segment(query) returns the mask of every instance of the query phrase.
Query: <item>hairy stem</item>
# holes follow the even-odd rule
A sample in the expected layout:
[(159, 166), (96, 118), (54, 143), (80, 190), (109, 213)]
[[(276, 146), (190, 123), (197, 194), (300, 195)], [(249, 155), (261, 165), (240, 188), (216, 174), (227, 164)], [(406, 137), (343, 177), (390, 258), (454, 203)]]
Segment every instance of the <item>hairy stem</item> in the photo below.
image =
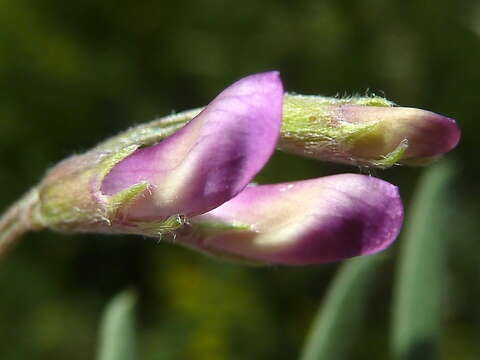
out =
[(32, 206), (38, 201), (38, 193), (37, 189), (32, 189), (19, 200), (10, 207), (0, 218), (0, 261), (4, 258), (10, 248), (20, 239), (22, 235), (29, 231), (36, 229), (31, 220), (31, 212)]

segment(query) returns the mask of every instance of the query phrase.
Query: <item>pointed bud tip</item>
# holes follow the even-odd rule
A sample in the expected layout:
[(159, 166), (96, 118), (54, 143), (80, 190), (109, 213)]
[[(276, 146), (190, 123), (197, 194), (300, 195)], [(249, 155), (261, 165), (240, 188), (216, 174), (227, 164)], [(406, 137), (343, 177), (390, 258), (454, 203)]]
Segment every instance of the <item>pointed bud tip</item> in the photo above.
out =
[(407, 114), (406, 118), (400, 116), (398, 121), (405, 119), (405, 126), (407, 130), (405, 136), (408, 142), (408, 148), (402, 160), (411, 160), (426, 158), (433, 158), (438, 157), (452, 150), (456, 147), (460, 140), (461, 132), (455, 120), (451, 118), (429, 111), (420, 109), (399, 107), (394, 109)]
[(443, 154), (452, 150), (458, 145), (461, 135), (461, 131), (457, 123), (454, 119), (428, 111), (420, 110), (427, 113), (425, 117), (431, 122), (429, 129), (432, 132), (431, 137), (428, 138), (431, 142), (432, 155), (439, 154)]

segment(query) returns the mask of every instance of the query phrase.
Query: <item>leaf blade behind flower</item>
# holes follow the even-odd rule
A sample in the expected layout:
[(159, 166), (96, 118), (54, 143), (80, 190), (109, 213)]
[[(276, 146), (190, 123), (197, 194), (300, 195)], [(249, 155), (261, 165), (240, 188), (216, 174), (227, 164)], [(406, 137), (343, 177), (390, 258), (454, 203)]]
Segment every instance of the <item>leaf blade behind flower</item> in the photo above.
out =
[(436, 344), (440, 329), (443, 311), (442, 302), (444, 293), (443, 289), (446, 276), (445, 265), (446, 249), (448, 233), (449, 184), (453, 174), (452, 166), (447, 161), (435, 165), (426, 171), (418, 186), (405, 228), (397, 274), (396, 286), (394, 294), (393, 315), (391, 338), (391, 344), (394, 358), (405, 360), (421, 359), (426, 360), (437, 359)]
[(378, 267), (383, 262), (384, 256), (380, 255), (361, 257), (347, 261), (341, 268), (335, 277), (326, 297), (315, 318), (303, 348), (300, 360), (318, 360), (322, 359), (335, 360), (346, 359), (349, 348), (360, 328), (367, 303), (368, 295)]
[(108, 303), (104, 312), (100, 326), (99, 343), (97, 351), (97, 360), (136, 360), (135, 337), (135, 325), (134, 308), (136, 300), (135, 292), (128, 290), (117, 295)]

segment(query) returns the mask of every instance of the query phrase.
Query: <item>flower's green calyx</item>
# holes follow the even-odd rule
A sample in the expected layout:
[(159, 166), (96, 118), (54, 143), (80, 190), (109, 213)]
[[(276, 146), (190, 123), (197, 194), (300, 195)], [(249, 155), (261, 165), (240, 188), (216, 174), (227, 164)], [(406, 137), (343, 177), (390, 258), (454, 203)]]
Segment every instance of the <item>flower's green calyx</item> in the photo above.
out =
[(163, 221), (137, 222), (139, 232), (147, 236), (158, 237), (161, 239), (164, 234), (172, 234), (175, 236), (177, 230), (181, 229), (187, 222), (187, 219), (182, 215), (173, 215)]
[(97, 146), (98, 150), (116, 151), (125, 147), (133, 145), (144, 147), (156, 144), (182, 127), (201, 112), (202, 108), (197, 108), (168, 116), (131, 128), (105, 141)]
[(127, 206), (134, 196), (138, 196), (140, 188), (145, 185), (140, 184), (111, 197), (106, 197), (100, 193), (99, 189), (103, 179), (114, 166), (136, 150), (139, 146), (131, 145), (123, 148), (116, 152), (107, 151), (101, 152), (95, 149), (82, 155), (73, 156), (65, 160), (49, 171), (39, 186), (39, 202), (34, 206), (32, 216), (37, 226), (48, 227), (62, 231), (100, 231), (103, 226), (110, 224), (113, 215), (118, 211), (120, 207)]
[(128, 209), (129, 205), (133, 204), (136, 199), (142, 194), (147, 191), (150, 185), (146, 182), (141, 182), (119, 192), (107, 198), (107, 210), (109, 217), (114, 216), (121, 216), (121, 211)]
[(381, 97), (362, 97), (334, 98), (319, 96), (308, 96), (288, 94), (284, 96), (283, 123), (278, 148), (284, 151), (321, 160), (338, 162), (369, 166), (389, 166), (389, 162), (384, 163), (386, 158), (390, 158), (391, 153), (381, 154), (373, 159), (360, 158), (350, 150), (360, 141), (374, 137), (378, 130), (378, 124), (371, 122), (356, 124), (345, 121), (338, 115), (338, 109), (342, 106), (348, 104), (363, 106), (371, 106), (392, 107), (393, 103)]

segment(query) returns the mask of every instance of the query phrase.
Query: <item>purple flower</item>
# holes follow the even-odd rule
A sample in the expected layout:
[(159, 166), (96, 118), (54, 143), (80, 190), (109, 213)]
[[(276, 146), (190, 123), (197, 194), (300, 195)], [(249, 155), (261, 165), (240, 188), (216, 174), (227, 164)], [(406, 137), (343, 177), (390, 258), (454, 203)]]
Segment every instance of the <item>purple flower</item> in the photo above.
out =
[(153, 220), (179, 214), (189, 217), (203, 213), (220, 205), (240, 192), (266, 163), (274, 150), (280, 131), (282, 108), (283, 88), (277, 71), (246, 77), (227, 88), (219, 95), (197, 116), (184, 127), (158, 144), (137, 150), (115, 166), (103, 180), (101, 190), (104, 195), (112, 195), (142, 182), (149, 185), (148, 190), (122, 214), (129, 220)]
[(247, 188), (236, 197), (212, 211), (192, 219), (192, 227), (197, 230), (183, 241), (185, 245), (214, 255), (260, 262), (295, 265), (302, 265), (328, 262), (360, 255), (372, 254), (384, 249), (394, 241), (400, 230), (403, 218), (402, 204), (396, 187), (384, 181), (371, 177), (353, 174), (342, 174), (317, 179), (271, 185), (252, 186)]
[[(217, 256), (257, 262), (296, 265), (327, 262), (355, 256), (374, 253), (385, 248), (394, 241), (401, 227), (403, 216), (402, 204), (396, 187), (384, 181), (364, 175), (346, 174), (283, 184), (247, 186), (266, 163), (277, 145), (281, 129), (284, 92), (278, 72), (268, 72), (248, 76), (228, 87), (186, 125), (167, 137), (161, 132), (177, 123), (165, 121), (132, 130), (81, 155), (68, 159), (52, 169), (41, 184), (32, 215), (35, 226), (67, 231), (130, 233), (157, 237), (172, 233), (176, 235), (176, 243)], [(419, 153), (421, 157), (436, 155), (436, 150), (431, 153), (429, 149), (440, 141), (430, 139)], [(343, 107), (352, 120), (363, 111), (377, 111)], [(377, 115), (387, 119), (400, 111), (393, 108), (378, 108), (385, 113)], [(417, 136), (411, 129), (410, 139)], [(423, 128), (416, 125), (407, 129)]]
[(458, 144), (460, 137), (460, 131), (455, 121), (447, 117), (425, 110), (403, 107), (381, 107), (346, 105), (339, 108), (338, 112), (344, 121), (356, 124), (369, 122), (376, 125), (375, 131), (357, 139), (355, 143), (351, 145), (351, 150), (357, 157), (368, 158), (380, 153), (387, 154), (393, 152), (398, 145), (403, 142), (407, 145), (401, 157), (400, 162), (418, 164), (430, 160), (450, 151)]
[(282, 131), (278, 146), (281, 150), (317, 159), (369, 167), (385, 168), (397, 164), (423, 165), (428, 163), (454, 148), (460, 140), (460, 130), (453, 119), (428, 111), (413, 108), (395, 107), (393, 103), (380, 97), (356, 97), (341, 99), (318, 96), (290, 95), (284, 97), (284, 111)]

